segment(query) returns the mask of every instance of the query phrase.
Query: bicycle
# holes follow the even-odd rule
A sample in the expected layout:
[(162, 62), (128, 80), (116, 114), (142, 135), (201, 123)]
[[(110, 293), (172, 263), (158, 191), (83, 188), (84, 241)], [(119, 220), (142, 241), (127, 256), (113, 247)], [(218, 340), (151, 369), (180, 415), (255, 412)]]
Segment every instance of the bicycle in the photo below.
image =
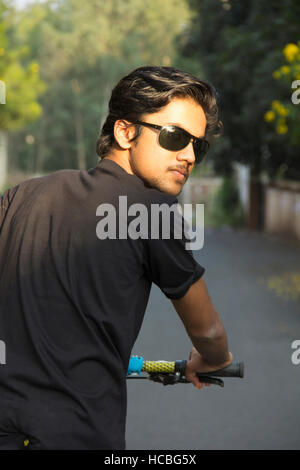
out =
[[(145, 379), (161, 383), (164, 385), (173, 385), (177, 383), (190, 383), (185, 377), (185, 369), (187, 362), (186, 360), (165, 361), (161, 360), (155, 361), (145, 361), (142, 356), (131, 356), (128, 367), (126, 379)], [(224, 387), (224, 382), (217, 377), (229, 377), (244, 378), (244, 362), (235, 362), (224, 368), (209, 372), (201, 373), (197, 373), (198, 378), (204, 383), (209, 384), (215, 384)], [(147, 377), (140, 374), (143, 372), (147, 373)]]

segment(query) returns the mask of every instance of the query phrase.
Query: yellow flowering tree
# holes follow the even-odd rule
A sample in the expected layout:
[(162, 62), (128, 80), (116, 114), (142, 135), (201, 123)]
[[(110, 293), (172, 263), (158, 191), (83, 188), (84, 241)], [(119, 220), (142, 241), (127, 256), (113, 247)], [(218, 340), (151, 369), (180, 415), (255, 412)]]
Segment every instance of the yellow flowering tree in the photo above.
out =
[(274, 125), (277, 135), (289, 135), (292, 144), (295, 145), (300, 146), (300, 103), (296, 104), (298, 100), (292, 100), (292, 95), (300, 95), (297, 91), (297, 88), (300, 89), (300, 40), (297, 44), (291, 43), (287, 44), (282, 51), (286, 62), (278, 69), (273, 72), (274, 79), (282, 82), (287, 88), (287, 98), (284, 103), (277, 100), (272, 101), (270, 109), (268, 109), (264, 116), (265, 121)]

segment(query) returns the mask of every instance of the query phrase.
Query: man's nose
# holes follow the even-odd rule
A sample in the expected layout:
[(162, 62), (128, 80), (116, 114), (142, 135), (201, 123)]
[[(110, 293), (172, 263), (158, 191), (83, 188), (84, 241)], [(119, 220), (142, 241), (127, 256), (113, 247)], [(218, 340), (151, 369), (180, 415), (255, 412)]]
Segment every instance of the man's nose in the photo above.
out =
[(186, 161), (190, 164), (194, 164), (195, 162), (195, 156), (194, 149), (191, 141), (186, 147), (178, 152), (177, 155), (178, 160), (183, 161), (185, 160)]

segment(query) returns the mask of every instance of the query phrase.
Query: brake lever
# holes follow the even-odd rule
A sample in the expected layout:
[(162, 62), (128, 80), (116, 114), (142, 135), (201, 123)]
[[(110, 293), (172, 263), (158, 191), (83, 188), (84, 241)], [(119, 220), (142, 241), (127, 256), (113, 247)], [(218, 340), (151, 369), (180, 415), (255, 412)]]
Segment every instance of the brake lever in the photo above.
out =
[[(173, 374), (168, 374), (150, 373), (149, 376), (149, 380), (156, 382), (162, 383), (164, 385), (173, 385), (177, 383), (190, 383), (187, 379), (182, 377), (179, 373)], [(218, 385), (221, 387), (224, 387), (224, 383), (221, 379), (209, 376), (201, 375), (201, 382), (204, 383), (208, 383)]]
[[(209, 376), (201, 375), (201, 377), (198, 377), (202, 383), (208, 383), (218, 385), (221, 387), (224, 387), (224, 381), (218, 378)], [(185, 383), (190, 383), (187, 379), (183, 378), (185, 379), (181, 379), (180, 382)]]
[(156, 382), (162, 383), (164, 385), (174, 385), (174, 384), (182, 382), (182, 381), (181, 377), (179, 373), (171, 374), (164, 374), (154, 373), (150, 373), (149, 376), (149, 380)]

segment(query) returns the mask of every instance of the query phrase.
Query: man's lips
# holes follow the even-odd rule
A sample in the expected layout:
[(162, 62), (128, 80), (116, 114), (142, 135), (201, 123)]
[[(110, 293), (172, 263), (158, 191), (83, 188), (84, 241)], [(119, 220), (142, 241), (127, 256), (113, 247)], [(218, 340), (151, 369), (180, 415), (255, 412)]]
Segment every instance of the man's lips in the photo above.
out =
[(187, 177), (188, 175), (188, 171), (184, 169), (180, 168), (171, 168), (170, 170), (174, 172), (176, 175), (177, 173), (179, 177), (182, 178), (182, 179)]

